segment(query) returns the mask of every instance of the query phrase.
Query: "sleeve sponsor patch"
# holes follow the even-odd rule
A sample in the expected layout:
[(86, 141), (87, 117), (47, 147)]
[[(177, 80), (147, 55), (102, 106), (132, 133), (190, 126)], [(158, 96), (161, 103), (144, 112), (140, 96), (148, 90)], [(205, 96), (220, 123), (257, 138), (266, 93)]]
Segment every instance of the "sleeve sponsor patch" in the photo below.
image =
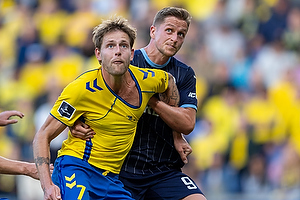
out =
[(71, 118), (74, 113), (76, 109), (71, 105), (65, 101), (63, 101), (60, 106), (58, 110), (58, 113), (63, 117), (68, 118), (66, 119), (71, 119)]

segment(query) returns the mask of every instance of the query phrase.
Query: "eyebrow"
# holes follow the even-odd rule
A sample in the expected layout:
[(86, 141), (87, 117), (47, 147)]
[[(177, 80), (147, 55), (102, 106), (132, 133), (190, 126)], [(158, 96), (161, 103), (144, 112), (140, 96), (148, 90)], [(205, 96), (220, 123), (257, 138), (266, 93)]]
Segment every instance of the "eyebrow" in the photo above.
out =
[(126, 40), (116, 41), (115, 39), (111, 39), (104, 42), (107, 43), (114, 43), (112, 42), (119, 43), (130, 43), (130, 42)]
[[(173, 24), (168, 23), (164, 26), (168, 27), (166, 26), (176, 27), (177, 27), (177, 26)], [(178, 31), (188, 32), (187, 31), (187, 29), (185, 28), (183, 28)]]
[(166, 26), (170, 26), (174, 27), (176, 26), (170, 23), (167, 23)]

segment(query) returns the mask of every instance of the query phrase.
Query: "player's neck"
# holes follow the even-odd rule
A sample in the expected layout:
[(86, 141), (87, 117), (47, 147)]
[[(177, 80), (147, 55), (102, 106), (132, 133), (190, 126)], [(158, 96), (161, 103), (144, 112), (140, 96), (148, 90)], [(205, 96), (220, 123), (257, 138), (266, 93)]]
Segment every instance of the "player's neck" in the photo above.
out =
[(144, 49), (148, 56), (150, 60), (156, 64), (161, 65), (165, 64), (169, 59), (171, 57), (168, 57), (163, 54), (159, 51), (158, 50), (154, 45), (154, 44), (150, 42), (145, 48), (144, 46)]
[(120, 76), (113, 76), (109, 74), (104, 75), (103, 77), (108, 86), (114, 91), (114, 93), (120, 97), (128, 103), (135, 106), (139, 106), (140, 104), (139, 97), (139, 93), (135, 82), (129, 72), (127, 71), (124, 75)]
[[(108, 86), (117, 94), (125, 92), (130, 88), (136, 85), (132, 78), (129, 72), (128, 71), (124, 74), (119, 76), (115, 76), (110, 74), (106, 72), (103, 73), (103, 77)], [(103, 71), (105, 71), (104, 69)]]

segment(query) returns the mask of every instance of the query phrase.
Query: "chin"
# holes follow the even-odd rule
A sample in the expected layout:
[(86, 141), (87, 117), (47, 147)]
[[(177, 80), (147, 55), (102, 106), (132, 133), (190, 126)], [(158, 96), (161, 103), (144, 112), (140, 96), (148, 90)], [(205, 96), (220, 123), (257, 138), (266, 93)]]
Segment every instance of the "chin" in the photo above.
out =
[(165, 53), (165, 55), (170, 57), (175, 55), (178, 51), (177, 49), (173, 48), (170, 48), (166, 49), (164, 53)]
[(126, 73), (127, 70), (125, 69), (126, 70), (122, 69), (119, 69), (121, 70), (117, 70), (115, 71), (115, 75), (117, 75), (121, 76)]
[(170, 57), (174, 56), (177, 52), (178, 51), (165, 51), (165, 55), (169, 57)]

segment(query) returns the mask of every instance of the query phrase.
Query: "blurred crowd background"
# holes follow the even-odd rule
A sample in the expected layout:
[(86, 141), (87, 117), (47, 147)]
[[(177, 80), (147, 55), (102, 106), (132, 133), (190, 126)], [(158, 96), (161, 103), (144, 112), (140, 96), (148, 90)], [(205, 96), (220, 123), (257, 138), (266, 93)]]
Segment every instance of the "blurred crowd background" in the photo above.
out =
[[(16, 124), (0, 128), (0, 155), (9, 158), (33, 162), (32, 141), (35, 133), (44, 121), (57, 97), (65, 86), (84, 71), (98, 67), (91, 38), (91, 29), (105, 19), (116, 14), (127, 18), (138, 30), (138, 35), (134, 48), (142, 48), (149, 42), (149, 30), (154, 16), (158, 10), (166, 6), (177, 6), (186, 8), (194, 16), (183, 46), (176, 57), (193, 68), (197, 76), (197, 95), (199, 104), (195, 129), (187, 138), (194, 151), (189, 157), (189, 163), (182, 169), (195, 180), (210, 200), (272, 199), (300, 200), (300, 0), (294, 0), (74, 0), (0, 0), (0, 111), (9, 110), (19, 110), (26, 116)], [(41, 189), (38, 181), (33, 183), (31, 177), (0, 175), (0, 197), (9, 196), (11, 200), (30, 200), (41, 199)], [(55, 158), (56, 151), (65, 137), (65, 133), (51, 143), (52, 163)]]

